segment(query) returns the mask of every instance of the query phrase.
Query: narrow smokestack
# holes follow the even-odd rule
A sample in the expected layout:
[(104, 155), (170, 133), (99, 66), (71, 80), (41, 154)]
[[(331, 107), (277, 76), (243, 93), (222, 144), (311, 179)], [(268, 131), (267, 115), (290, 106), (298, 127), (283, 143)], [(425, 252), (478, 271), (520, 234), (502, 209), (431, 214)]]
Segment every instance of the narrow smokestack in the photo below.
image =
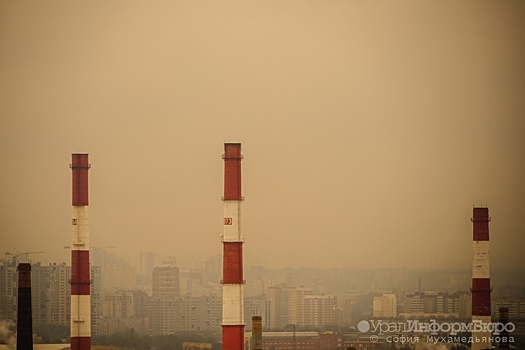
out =
[(28, 263), (20, 263), (18, 266), (18, 299), (17, 322), (17, 350), (33, 350), (32, 314), (31, 293), (31, 265)]
[(262, 328), (262, 317), (260, 316), (253, 316), (252, 319), (252, 335), (250, 347), (251, 350), (263, 350)]
[[(473, 323), (481, 323), (486, 324), (491, 322), (491, 300), (490, 295), (491, 291), (490, 280), (489, 247), (489, 222), (490, 220), (488, 208), (478, 207), (473, 208), (473, 215), (472, 219), (473, 225), (473, 250), (472, 283), (472, 319)], [(471, 350), (477, 350), (492, 348), (491, 340), (492, 336), (491, 332), (478, 332), (472, 331), (472, 341)]]
[(222, 336), (222, 350), (244, 350), (244, 331), (243, 280), (243, 239), (241, 229), (241, 205), (243, 200), (241, 186), (241, 143), (225, 143), (224, 164), (224, 222), (222, 239), (223, 247), (223, 293)]
[(71, 276), (71, 321), (70, 325), (71, 345), (71, 350), (91, 350), (91, 316), (90, 293), (89, 237), (88, 192), (88, 171), (90, 167), (88, 159), (88, 154), (72, 154), (72, 203), (73, 207), (72, 216)]
[[(499, 344), (499, 349), (508, 349), (510, 348), (510, 344), (508, 340), (510, 335), (508, 331), (506, 329), (500, 333), (499, 337), (501, 340)], [(502, 324), (506, 325), (509, 321), (509, 309), (506, 307), (500, 307), (499, 310), (499, 322)]]

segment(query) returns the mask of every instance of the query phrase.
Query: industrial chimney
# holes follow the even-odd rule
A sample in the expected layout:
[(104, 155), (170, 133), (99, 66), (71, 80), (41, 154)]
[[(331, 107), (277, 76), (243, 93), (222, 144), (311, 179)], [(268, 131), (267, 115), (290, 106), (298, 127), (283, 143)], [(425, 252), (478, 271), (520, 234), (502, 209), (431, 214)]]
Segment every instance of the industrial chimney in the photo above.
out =
[[(491, 300), (490, 295), (491, 291), (490, 280), (489, 247), (489, 222), (490, 220), (488, 208), (482, 207), (474, 207), (472, 220), (473, 224), (473, 255), (472, 278), (472, 286), (471, 290), (472, 296), (472, 321), (474, 325), (480, 322), (484, 325), (491, 322)], [(476, 331), (472, 330), (472, 340), (471, 349), (476, 350), (487, 349), (492, 347), (491, 341), (492, 335), (490, 331)]]
[(263, 350), (262, 328), (262, 317), (260, 316), (252, 316), (252, 335), (251, 339), (250, 350)]
[(18, 299), (17, 322), (17, 350), (33, 350), (32, 314), (31, 293), (31, 265), (28, 263), (20, 263), (18, 266)]
[(71, 257), (71, 319), (70, 324), (71, 350), (91, 350), (91, 316), (90, 293), (90, 273), (89, 250), (88, 179), (88, 171), (90, 167), (88, 159), (88, 154), (72, 154), (72, 162), (71, 166), (72, 172), (72, 234)]
[(221, 282), (223, 286), (222, 340), (222, 350), (244, 350), (244, 326), (243, 285), (243, 240), (241, 228), (241, 206), (243, 198), (241, 188), (241, 143), (225, 143), (224, 164), (224, 213), (222, 242), (223, 246), (223, 278)]
[[(508, 349), (510, 348), (509, 337), (510, 333), (506, 328), (504, 331), (500, 332), (500, 337), (499, 335), (500, 340), (498, 349)], [(509, 322), (509, 309), (506, 307), (500, 307), (499, 310), (499, 323), (505, 325)]]

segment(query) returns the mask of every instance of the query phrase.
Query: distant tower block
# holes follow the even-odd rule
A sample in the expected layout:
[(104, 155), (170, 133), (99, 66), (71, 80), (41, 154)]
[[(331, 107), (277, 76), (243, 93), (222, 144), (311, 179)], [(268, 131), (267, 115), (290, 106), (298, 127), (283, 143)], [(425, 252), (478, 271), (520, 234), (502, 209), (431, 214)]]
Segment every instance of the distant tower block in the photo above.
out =
[(31, 291), (31, 265), (28, 263), (20, 263), (18, 266), (18, 299), (17, 322), (17, 350), (33, 350), (32, 316)]
[[(483, 324), (491, 322), (491, 297), (489, 253), (489, 222), (490, 220), (488, 208), (480, 207), (473, 208), (473, 215), (472, 219), (473, 225), (473, 255), (472, 278), (472, 321), (476, 323), (482, 322)], [(472, 331), (472, 341), (471, 349), (476, 350), (487, 349), (492, 347), (490, 340), (492, 336), (491, 332), (478, 332)]]
[(71, 345), (71, 350), (91, 350), (91, 320), (90, 285), (89, 240), (88, 189), (88, 171), (90, 167), (88, 159), (88, 154), (72, 154), (72, 203), (73, 207), (72, 220), (71, 271), (71, 321), (70, 325)]
[(262, 317), (260, 316), (253, 316), (252, 319), (252, 335), (250, 347), (251, 350), (263, 350), (262, 326)]
[(243, 239), (241, 231), (241, 205), (243, 200), (241, 186), (241, 143), (225, 143), (224, 164), (224, 216), (222, 241), (223, 245), (223, 277), (222, 281), (223, 289), (222, 339), (222, 350), (244, 350), (244, 327), (243, 284)]

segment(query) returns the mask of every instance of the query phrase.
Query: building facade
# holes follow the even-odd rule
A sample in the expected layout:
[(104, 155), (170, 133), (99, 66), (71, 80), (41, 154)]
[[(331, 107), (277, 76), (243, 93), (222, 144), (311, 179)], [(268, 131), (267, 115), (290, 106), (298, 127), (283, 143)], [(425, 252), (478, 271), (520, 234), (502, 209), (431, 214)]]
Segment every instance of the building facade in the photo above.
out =
[(469, 292), (457, 292), (450, 294), (446, 292), (419, 292), (412, 294), (406, 295), (403, 305), (403, 309), (399, 316), (404, 317), (419, 317), (452, 318), (465, 319), (470, 318), (472, 313), (471, 302), (471, 297)]
[(374, 297), (373, 302), (373, 318), (397, 318), (397, 299), (396, 294), (390, 293), (388, 294), (383, 294), (382, 296), (378, 296)]
[(179, 268), (171, 265), (167, 265), (165, 266), (158, 266), (153, 269), (152, 284), (152, 293), (154, 297), (164, 296), (168, 296), (176, 298), (180, 297), (180, 287)]
[(314, 294), (313, 289), (309, 288), (281, 285), (268, 287), (269, 311), (269, 329), (281, 329), (287, 326), (294, 325), (301, 327), (307, 326), (318, 327), (341, 321), (342, 317), (342, 312), (337, 306), (336, 298), (332, 295), (320, 294)]

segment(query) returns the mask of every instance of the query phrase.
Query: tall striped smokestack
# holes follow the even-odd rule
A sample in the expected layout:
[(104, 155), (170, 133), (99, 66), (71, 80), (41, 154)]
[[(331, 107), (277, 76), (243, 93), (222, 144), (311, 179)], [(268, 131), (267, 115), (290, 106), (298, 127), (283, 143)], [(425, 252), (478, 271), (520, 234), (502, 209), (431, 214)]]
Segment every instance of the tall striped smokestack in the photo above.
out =
[(241, 229), (241, 206), (243, 198), (241, 188), (241, 143), (225, 143), (224, 164), (224, 222), (222, 239), (223, 247), (223, 277), (222, 281), (223, 289), (222, 339), (222, 350), (244, 350), (244, 326), (243, 287), (244, 282), (243, 275), (243, 239)]
[(18, 299), (17, 322), (17, 350), (33, 350), (32, 314), (31, 293), (31, 265), (28, 263), (20, 263), (18, 266)]
[(262, 326), (262, 317), (260, 316), (252, 316), (252, 335), (250, 349), (253, 350), (263, 350)]
[(71, 319), (70, 324), (71, 346), (71, 350), (91, 350), (91, 319), (90, 296), (90, 275), (89, 250), (88, 179), (88, 171), (90, 167), (88, 159), (88, 154), (72, 154), (72, 203), (73, 207), (72, 216), (71, 276)]
[[(480, 207), (473, 208), (473, 215), (472, 219), (473, 225), (473, 255), (472, 286), (471, 290), (472, 294), (472, 320), (474, 324), (481, 322), (485, 324), (491, 323), (491, 300), (490, 295), (491, 291), (490, 280), (489, 247), (489, 222), (490, 220), (488, 208)], [(492, 348), (491, 340), (492, 336), (491, 332), (479, 332), (472, 330), (472, 341), (471, 350), (477, 350)]]

